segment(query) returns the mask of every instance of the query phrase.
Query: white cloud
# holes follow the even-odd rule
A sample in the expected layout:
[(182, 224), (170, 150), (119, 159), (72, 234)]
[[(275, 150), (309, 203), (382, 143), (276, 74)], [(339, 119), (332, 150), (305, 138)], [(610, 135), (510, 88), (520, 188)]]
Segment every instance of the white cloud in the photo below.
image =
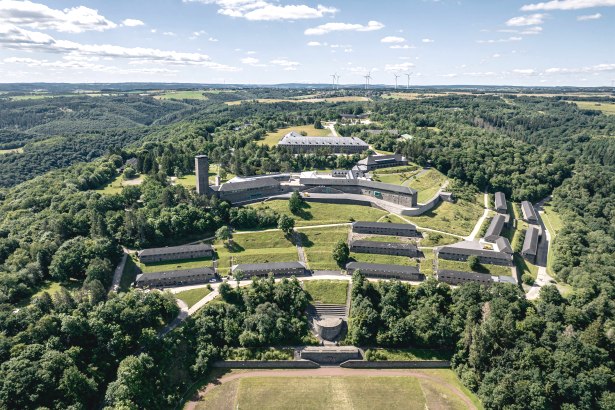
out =
[(497, 53), (496, 53), (492, 55), (492, 58), (497, 58), (501, 57), (501, 54)]
[(454, 73), (451, 73), (447, 74), (441, 75), (441, 77), (450, 78), (454, 78), (458, 76), (458, 74)]
[(387, 36), (379, 40), (383, 43), (402, 43), (406, 41), (405, 38), (401, 37), (393, 36)]
[(417, 47), (406, 44), (403, 45), (397, 44), (389, 47), (389, 48), (394, 49), (412, 49)]
[(163, 35), (167, 36), (171, 36), (173, 37), (177, 35), (176, 33), (170, 31), (166, 31), (162, 33)]
[(532, 27), (526, 28), (526, 29), (520, 32), (520, 34), (525, 35), (533, 35), (540, 34), (543, 30), (543, 28), (539, 26), (534, 26)]
[(311, 41), (307, 43), (307, 46), (313, 47), (317, 47), (323, 45), (323, 44), (317, 41)]
[(424, 43), (431, 43), (435, 42), (435, 40), (427, 38), (423, 38), (421, 41)]
[(145, 25), (146, 24), (142, 21), (137, 19), (126, 19), (122, 21), (122, 25), (128, 27), (136, 27)]
[(251, 57), (245, 57), (240, 60), (242, 64), (244, 64), (256, 67), (265, 67), (266, 65), (260, 63), (259, 59)]
[(552, 1), (530, 4), (522, 6), (521, 11), (555, 10), (574, 10), (598, 7), (604, 7), (615, 6), (615, 0), (552, 0)]
[(59, 40), (45, 33), (30, 31), (11, 24), (2, 24), (0, 28), (0, 47), (16, 50), (29, 51), (35, 51), (76, 56), (94, 56), (104, 58), (119, 58), (148, 63), (154, 62), (172, 64), (199, 65), (222, 71), (237, 71), (235, 67), (228, 66), (210, 61), (210, 57), (204, 54), (172, 51), (140, 47), (128, 47), (106, 44), (84, 44), (66, 40)]
[(287, 60), (289, 59), (283, 58), (279, 58), (270, 61), (271, 64), (281, 67), (286, 71), (295, 71), (300, 64), (298, 62)]
[(208, 40), (208, 41), (212, 42), (216, 42), (220, 41), (218, 39), (213, 37), (209, 37)]
[(321, 5), (314, 7), (306, 5), (280, 5), (262, 0), (183, 0), (184, 3), (188, 3), (195, 2), (207, 4), (214, 4), (219, 7), (218, 13), (223, 15), (255, 21), (292, 20), (321, 18), (326, 16), (335, 14), (338, 10), (333, 7), (328, 7)]
[(83, 71), (84, 70), (117, 74), (170, 74), (177, 73), (178, 70), (163, 68), (141, 67), (143, 68), (121, 68), (114, 66), (96, 64), (83, 60), (68, 59), (52, 61), (29, 58), (11, 57), (3, 59), (4, 63), (25, 65), (29, 67), (38, 67), (53, 70), (59, 70), (70, 69)]
[(390, 64), (386, 64), (384, 70), (387, 71), (391, 71), (395, 72), (406, 71), (415, 66), (413, 63), (406, 62), (404, 63)]
[(304, 31), (304, 35), (323, 35), (331, 32), (342, 31), (356, 31), (360, 32), (375, 31), (384, 28), (384, 24), (377, 21), (369, 21), (366, 25), (347, 23), (332, 22), (317, 26), (318, 27), (309, 28)]
[(87, 31), (101, 31), (116, 28), (117, 24), (100, 15), (97, 10), (82, 6), (63, 9), (64, 10), (53, 9), (43, 4), (35, 3), (30, 1), (0, 0), (0, 23), (8, 23), (18, 25), (24, 27), (42, 30), (52, 30), (62, 32), (75, 33), (79, 33)]
[(581, 67), (575, 68), (563, 68), (555, 67), (544, 70), (546, 74), (563, 74), (586, 73), (614, 72), (615, 72), (615, 64), (597, 64), (599, 65)]
[(255, 51), (249, 50), (251, 51), (247, 51), (246, 54), (248, 55), (252, 55), (256, 54), (256, 51)]
[(512, 72), (516, 74), (525, 75), (533, 75), (537, 74), (536, 70), (532, 69), (513, 69)]
[(545, 16), (547, 15), (539, 13), (529, 15), (516, 17), (509, 19), (506, 23), (507, 26), (511, 26), (516, 27), (525, 26), (538, 25), (543, 24)]
[(596, 20), (601, 18), (603, 14), (599, 13), (594, 13), (596, 14), (586, 15), (582, 15), (577, 17), (578, 22), (579, 21), (583, 21)]
[(515, 36), (512, 36), (507, 38), (503, 39), (478, 40), (477, 43), (484, 44), (489, 44), (500, 43), (509, 42), (520, 41), (524, 38)]

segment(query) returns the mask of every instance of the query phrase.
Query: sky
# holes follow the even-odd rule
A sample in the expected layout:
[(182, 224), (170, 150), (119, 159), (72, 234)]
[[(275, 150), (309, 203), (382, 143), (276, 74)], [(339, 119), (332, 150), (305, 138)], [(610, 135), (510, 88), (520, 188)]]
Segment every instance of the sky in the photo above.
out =
[(540, 86), (611, 86), (615, 78), (615, 0), (317, 0), (56, 0), (34, 1), (0, 0), (0, 82), (176, 82), (254, 84), (303, 83), (331, 83), (333, 73), (338, 75), (340, 84), (364, 83), (366, 74), (371, 73), (371, 84), (394, 84), (396, 74), (400, 85), (407, 85), (409, 74), (411, 85), (454, 85), (465, 84)]

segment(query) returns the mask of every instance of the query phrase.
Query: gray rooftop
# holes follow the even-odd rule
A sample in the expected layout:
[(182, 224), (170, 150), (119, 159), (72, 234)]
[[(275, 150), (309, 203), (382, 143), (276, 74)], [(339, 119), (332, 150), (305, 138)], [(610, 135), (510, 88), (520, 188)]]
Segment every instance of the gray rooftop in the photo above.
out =
[(184, 277), (188, 277), (198, 275), (212, 276), (215, 275), (215, 271), (209, 267), (198, 268), (181, 270), (166, 271), (162, 272), (157, 272), (141, 274), (137, 276), (136, 281), (138, 282), (146, 280), (154, 280), (168, 278), (178, 279)]
[(232, 270), (240, 270), (248, 273), (252, 271), (275, 270), (291, 269), (304, 268), (305, 270), (305, 265), (297, 261), (292, 262), (272, 262), (264, 263), (242, 264), (233, 265)]
[(538, 227), (534, 225), (530, 225), (526, 232), (524, 241), (522, 249), (522, 253), (525, 254), (536, 255), (538, 246), (539, 238), (540, 231)]
[(351, 243), (352, 246), (359, 246), (375, 248), (386, 249), (397, 249), (401, 250), (404, 249), (408, 249), (417, 250), (417, 245), (410, 243), (388, 242), (371, 241), (365, 240), (356, 240)]
[(370, 155), (363, 159), (356, 164), (365, 165), (373, 165), (381, 163), (392, 162), (398, 162), (406, 159), (400, 154), (388, 154), (386, 155)]
[(303, 136), (293, 131), (287, 134), (278, 142), (278, 146), (316, 146), (327, 147), (350, 146), (358, 146), (368, 148), (369, 144), (357, 137), (325, 137)]
[(524, 219), (528, 220), (532, 220), (533, 219), (537, 220), (537, 216), (534, 209), (532, 205), (529, 201), (523, 201), (521, 204), (522, 211)]
[(367, 271), (374, 271), (386, 273), (418, 274), (420, 273), (418, 268), (414, 266), (407, 266), (387, 264), (381, 264), (358, 262), (350, 262), (346, 265), (346, 269), (360, 270)]
[(256, 178), (243, 180), (234, 182), (227, 182), (223, 184), (219, 187), (218, 191), (223, 192), (228, 192), (241, 191), (249, 189), (255, 189), (269, 187), (273, 187), (280, 186), (280, 182), (272, 177), (262, 177)]
[(417, 191), (409, 187), (361, 179), (326, 178), (318, 178), (302, 177), (299, 182), (303, 185), (330, 186), (356, 186), (373, 189), (374, 190), (386, 191), (409, 195), (414, 195)]
[(496, 192), (495, 195), (495, 208), (498, 209), (507, 209), (507, 204), (505, 196), (506, 195), (502, 192)]
[[(475, 244), (479, 246), (470, 246), (466, 245), (466, 242), (461, 242), (461, 243), (437, 248), (438, 252), (443, 252), (455, 254), (460, 255), (489, 257), (499, 259), (511, 261), (512, 255), (501, 252), (490, 250), (482, 249), (478, 243)], [(462, 247), (457, 245), (462, 244)]]
[(496, 244), (500, 252), (503, 252), (512, 254), (513, 252), (511, 245), (508, 239), (504, 237), (500, 237), (496, 240)]
[(416, 230), (416, 226), (414, 224), (392, 223), (375, 222), (361, 221), (357, 221), (352, 223), (353, 228), (357, 227), (358, 228), (380, 228), (399, 229)]
[(477, 272), (472, 272), (452, 270), (439, 270), (437, 275), (444, 274), (451, 275), (457, 278), (462, 279), (479, 280), (483, 280), (488, 279), (486, 280), (492, 281), (491, 275)]
[(152, 248), (142, 250), (138, 253), (139, 257), (144, 256), (166, 255), (169, 254), (182, 253), (202, 251), (213, 251), (212, 245), (206, 244), (197, 244), (195, 245), (186, 245), (170, 247)]
[(487, 239), (495, 239), (495, 237), (500, 236), (505, 223), (505, 218), (503, 214), (498, 214), (493, 217), (484, 237)]

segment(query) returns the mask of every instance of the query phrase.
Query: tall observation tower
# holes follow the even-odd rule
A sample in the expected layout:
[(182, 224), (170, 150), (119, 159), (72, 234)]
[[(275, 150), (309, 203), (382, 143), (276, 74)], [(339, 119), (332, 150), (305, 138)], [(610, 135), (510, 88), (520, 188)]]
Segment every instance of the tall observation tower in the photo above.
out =
[(199, 155), (195, 157), (196, 188), (197, 193), (203, 195), (209, 195), (209, 166), (208, 157), (205, 155)]

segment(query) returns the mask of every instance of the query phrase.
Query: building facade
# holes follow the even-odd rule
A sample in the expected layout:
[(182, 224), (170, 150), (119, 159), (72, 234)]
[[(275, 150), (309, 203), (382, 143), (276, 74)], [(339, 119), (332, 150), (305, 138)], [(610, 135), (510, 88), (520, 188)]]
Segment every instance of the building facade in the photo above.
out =
[(240, 270), (246, 279), (255, 276), (267, 276), (271, 273), (275, 276), (301, 276), (306, 274), (307, 270), (304, 264), (300, 262), (272, 262), (268, 263), (238, 264), (233, 266), (231, 270), (233, 274)]
[(349, 247), (351, 252), (361, 253), (389, 255), (415, 257), (418, 257), (418, 247), (414, 244), (406, 243), (384, 242), (361, 240), (356, 240), (351, 242)]
[(213, 247), (208, 244), (198, 244), (196, 245), (187, 245), (171, 247), (153, 248), (145, 249), (139, 252), (138, 255), (139, 260), (143, 263), (151, 263), (174, 260), (213, 257)]
[(183, 286), (204, 283), (216, 278), (215, 270), (211, 268), (206, 267), (200, 268), (182, 270), (149, 273), (141, 274), (137, 275), (135, 286), (143, 288), (165, 287), (174, 286)]
[(447, 260), (462, 261), (467, 261), (470, 256), (476, 256), (481, 264), (490, 264), (508, 266), (512, 266), (513, 258), (512, 254), (490, 250), (456, 246), (450, 245), (452, 246), (445, 246), (437, 248), (435, 250), (436, 257)]
[(505, 225), (505, 216), (502, 214), (496, 214), (492, 219), (484, 237), (485, 241), (494, 243), (500, 236), (503, 229)]
[(215, 193), (221, 199), (232, 203), (248, 201), (255, 199), (282, 194), (284, 190), (279, 180), (272, 177), (257, 177), (231, 182), (227, 182), (216, 188)]
[(523, 201), (521, 204), (522, 213), (523, 215), (523, 219), (527, 222), (533, 224), (537, 224), (538, 222), (538, 217), (533, 206), (532, 205), (529, 201)]
[(408, 164), (408, 160), (400, 154), (390, 154), (388, 155), (370, 155), (363, 159), (358, 161), (357, 165), (361, 171), (366, 172), (382, 168), (401, 166), (404, 166)]
[(386, 279), (396, 279), (418, 281), (424, 280), (424, 275), (420, 273), (419, 268), (412, 266), (407, 266), (384, 264), (378, 264), (358, 262), (349, 262), (346, 266), (347, 273), (351, 275), (357, 270), (367, 277), (381, 278)]
[(352, 232), (360, 234), (385, 235), (390, 236), (415, 237), (421, 236), (417, 230), (416, 226), (412, 224), (390, 223), (357, 221), (352, 224)]
[(369, 144), (359, 138), (353, 137), (321, 137), (303, 136), (295, 132), (290, 132), (283, 137), (276, 146), (285, 148), (296, 154), (301, 153), (309, 153), (319, 151), (325, 151), (333, 153), (354, 154), (361, 153), (365, 151), (369, 148)]
[(535, 225), (530, 225), (526, 232), (522, 249), (521, 254), (523, 257), (532, 263), (536, 263), (536, 258), (538, 251), (538, 246), (540, 238), (540, 228)]

